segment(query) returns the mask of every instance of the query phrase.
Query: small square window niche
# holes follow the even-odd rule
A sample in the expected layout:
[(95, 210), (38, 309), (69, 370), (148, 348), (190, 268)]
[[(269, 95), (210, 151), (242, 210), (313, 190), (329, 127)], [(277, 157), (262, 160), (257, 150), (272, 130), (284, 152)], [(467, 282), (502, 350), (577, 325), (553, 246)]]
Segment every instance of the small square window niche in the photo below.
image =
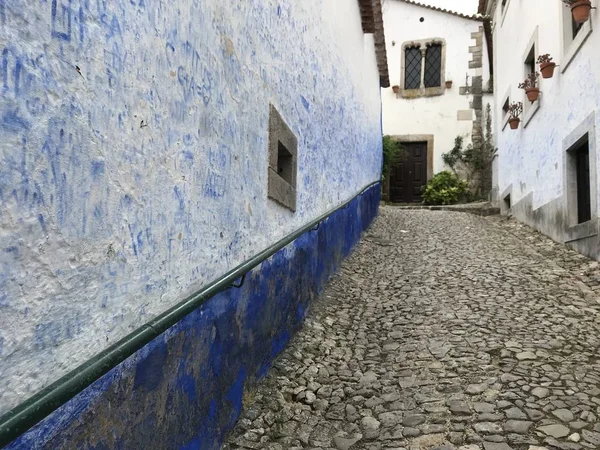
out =
[(297, 139), (274, 106), (270, 104), (269, 123), (269, 157), (268, 180), (268, 197), (273, 200), (292, 211), (296, 212), (296, 191), (297, 169)]
[(511, 202), (511, 198), (510, 194), (503, 198), (504, 205), (504, 209), (506, 210), (510, 210), (512, 205)]

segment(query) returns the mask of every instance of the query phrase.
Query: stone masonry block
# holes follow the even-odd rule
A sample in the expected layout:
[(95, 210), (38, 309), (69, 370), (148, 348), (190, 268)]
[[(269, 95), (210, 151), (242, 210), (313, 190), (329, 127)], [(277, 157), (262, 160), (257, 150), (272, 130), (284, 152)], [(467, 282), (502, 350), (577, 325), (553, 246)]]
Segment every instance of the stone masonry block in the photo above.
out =
[(268, 197), (293, 211), (296, 211), (296, 189), (282, 178), (270, 167), (268, 170)]
[(470, 110), (458, 110), (457, 113), (457, 120), (460, 121), (472, 121), (473, 119), (473, 114), (472, 110), (468, 109)]

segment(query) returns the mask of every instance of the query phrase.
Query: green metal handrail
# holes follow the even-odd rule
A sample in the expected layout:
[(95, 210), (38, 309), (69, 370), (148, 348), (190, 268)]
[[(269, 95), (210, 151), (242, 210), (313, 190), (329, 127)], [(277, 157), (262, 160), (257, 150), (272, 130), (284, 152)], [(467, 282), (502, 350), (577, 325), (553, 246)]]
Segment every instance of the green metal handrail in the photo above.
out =
[(352, 198), (287, 236), (227, 273), (123, 338), (83, 364), (73, 370), (0, 417), (0, 448), (8, 444), (46, 417), (137, 351), (181, 320), (215, 295), (234, 286), (235, 281), (247, 273), (306, 232), (314, 228), (338, 210), (348, 207), (351, 202), (379, 182), (379, 180), (368, 185)]

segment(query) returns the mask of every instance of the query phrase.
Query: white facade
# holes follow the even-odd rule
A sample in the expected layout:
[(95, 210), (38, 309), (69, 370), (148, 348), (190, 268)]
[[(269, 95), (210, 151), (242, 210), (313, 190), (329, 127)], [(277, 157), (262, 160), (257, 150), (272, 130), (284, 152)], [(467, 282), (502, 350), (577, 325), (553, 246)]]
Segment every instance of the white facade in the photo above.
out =
[[(397, 136), (416, 135), (433, 135), (433, 174), (447, 169), (442, 159), (442, 154), (451, 150), (458, 135), (463, 135), (465, 148), (470, 142), (475, 114), (472, 106), (473, 94), (461, 95), (467, 85), (472, 88), (473, 77), (483, 76), (483, 89), (487, 87), (489, 79), (488, 51), (484, 36), (483, 43), (482, 68), (470, 69), (468, 64), (474, 57), (469, 48), (477, 45), (471, 33), (479, 33), (483, 28), (483, 22), (431, 9), (397, 0), (389, 0), (384, 9), (384, 18), (388, 63), (391, 85), (402, 85), (402, 56), (404, 52), (403, 44), (413, 41), (436, 39), (443, 40), (445, 48), (445, 60), (442, 64), (442, 81), (452, 81), (452, 88), (446, 89), (442, 82), (443, 95), (408, 98), (394, 94), (392, 88), (382, 89), (383, 125), (384, 134)], [(484, 95), (483, 108), (485, 112), (485, 104), (492, 101), (491, 95)]]
[[(579, 251), (597, 258), (600, 254), (597, 243), (599, 207), (597, 189), (598, 158), (596, 149), (600, 143), (600, 137), (595, 130), (600, 126), (600, 59), (598, 55), (600, 36), (595, 28), (600, 18), (599, 10), (592, 10), (590, 19), (573, 39), (571, 13), (561, 0), (530, 0), (526, 2), (510, 0), (504, 6), (489, 4), (486, 12), (493, 14), (493, 27), (495, 58), (495, 90), (498, 119), (496, 131), (498, 150), (497, 168), (498, 200), (505, 211), (509, 209), (515, 217), (535, 227), (559, 242), (566, 242)], [(581, 224), (577, 217), (577, 178), (573, 168), (573, 145), (586, 135), (589, 140), (589, 165), (591, 220)], [(525, 62), (533, 47), (536, 59), (539, 54), (549, 53), (558, 65), (552, 79), (539, 79), (540, 99), (533, 104), (527, 101), (523, 90), (517, 89), (528, 71)], [(524, 102), (525, 108), (519, 129), (511, 130), (501, 109), (507, 100)]]

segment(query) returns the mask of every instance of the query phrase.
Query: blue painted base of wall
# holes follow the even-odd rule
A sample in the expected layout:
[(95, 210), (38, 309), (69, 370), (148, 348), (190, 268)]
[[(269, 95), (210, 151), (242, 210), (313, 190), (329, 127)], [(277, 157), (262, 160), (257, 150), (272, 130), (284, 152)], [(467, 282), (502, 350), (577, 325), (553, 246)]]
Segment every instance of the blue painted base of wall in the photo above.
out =
[(232, 288), (216, 296), (100, 379), (9, 445), (7, 449), (59, 449), (66, 448), (89, 449), (219, 449), (226, 433), (233, 427), (241, 412), (243, 392), (249, 385), (266, 374), (271, 363), (287, 344), (293, 334), (301, 325), (310, 304), (339, 265), (348, 255), (377, 214), (380, 196), (380, 185), (375, 185), (353, 200), (346, 209), (341, 209), (334, 213), (315, 230), (306, 233), (252, 271), (241, 288)]

